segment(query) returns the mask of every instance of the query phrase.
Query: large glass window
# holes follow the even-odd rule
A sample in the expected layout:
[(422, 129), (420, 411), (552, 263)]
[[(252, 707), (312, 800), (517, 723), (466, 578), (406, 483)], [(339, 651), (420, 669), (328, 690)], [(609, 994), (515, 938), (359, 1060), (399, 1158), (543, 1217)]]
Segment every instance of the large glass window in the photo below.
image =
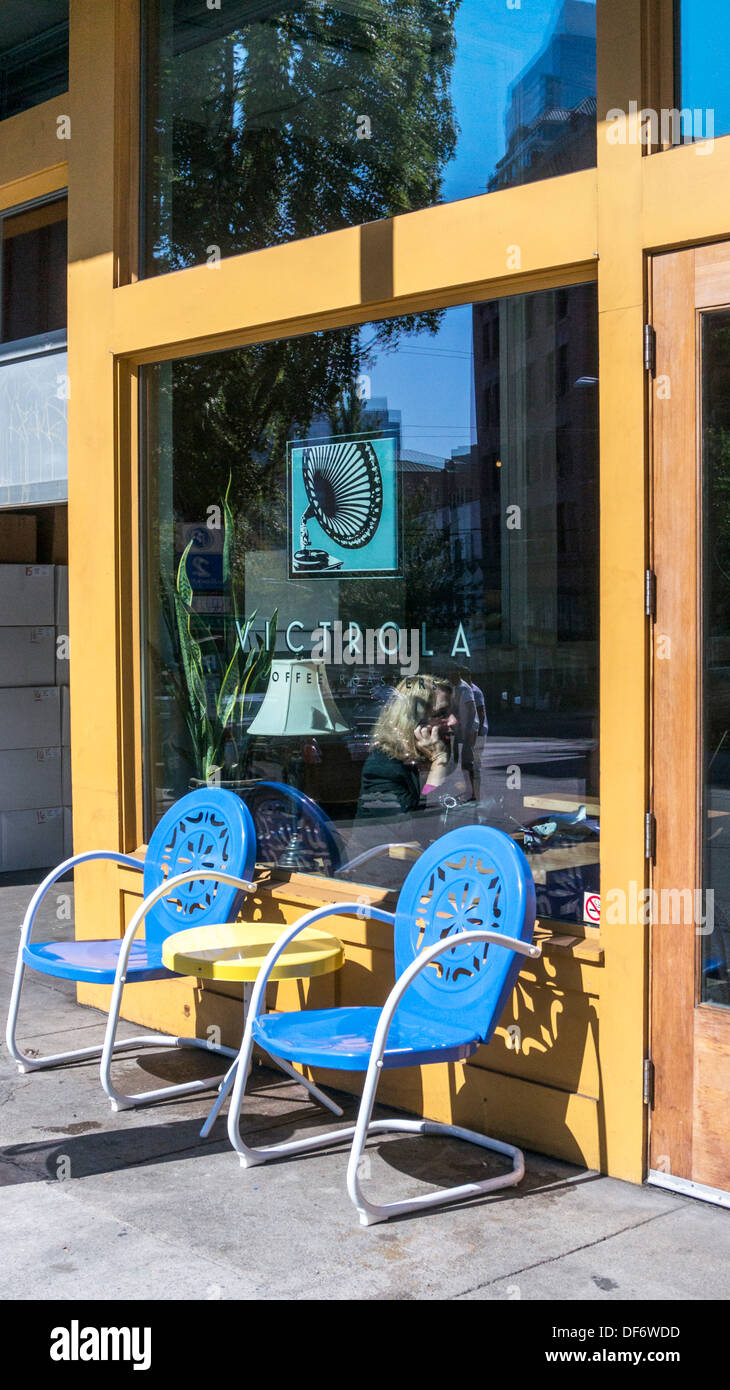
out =
[(68, 34), (69, 0), (7, 0), (3, 0), (0, 9), (0, 120), (64, 93), (68, 87)]
[(0, 311), (0, 341), (7, 343), (66, 328), (67, 317), (67, 202), (64, 198), (37, 204), (22, 211), (3, 216), (0, 222), (2, 237), (0, 253), (2, 300)]
[(701, 139), (730, 132), (730, 86), (727, 79), (727, 54), (730, 41), (730, 8), (725, 0), (675, 0), (675, 28), (676, 34), (675, 57), (675, 99), (681, 114), (682, 138), (686, 140)]
[(502, 0), (302, 0), (229, 0), (215, 9), (196, 0), (148, 0), (145, 4), (145, 130), (144, 273), (154, 274), (470, 196), (591, 166), (596, 160), (595, 0), (533, 0), (513, 7)]
[(67, 423), (68, 383), (66, 346), (67, 298), (67, 202), (65, 197), (42, 201), (0, 215), (0, 505), (66, 500), (67, 494)]
[(702, 595), (703, 613), (702, 660), (703, 850), (703, 888), (712, 905), (716, 930), (701, 937), (702, 954), (701, 1000), (730, 1007), (730, 856), (725, 832), (730, 806), (730, 312), (723, 310), (701, 315), (702, 368), (702, 432), (703, 552)]
[(233, 787), (251, 803), (259, 831), (259, 859), (274, 865), (391, 886), (401, 881), (415, 852), (452, 826), (479, 820), (513, 833), (530, 854), (542, 915), (578, 923), (591, 917), (590, 895), (598, 892), (597, 635), (597, 341), (595, 285), (588, 284), (344, 328), (146, 367), (143, 376), (146, 459), (145, 593), (146, 689), (145, 737), (148, 832), (175, 798), (206, 779)]

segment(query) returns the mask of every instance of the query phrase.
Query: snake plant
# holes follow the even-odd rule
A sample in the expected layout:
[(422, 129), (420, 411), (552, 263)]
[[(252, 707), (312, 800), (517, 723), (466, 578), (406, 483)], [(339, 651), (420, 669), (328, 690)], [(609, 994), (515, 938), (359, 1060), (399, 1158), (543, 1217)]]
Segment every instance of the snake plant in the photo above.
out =
[(214, 636), (210, 626), (195, 608), (195, 592), (189, 578), (187, 563), (193, 540), (188, 543), (178, 565), (174, 594), (174, 605), (181, 661), (181, 681), (177, 683), (177, 691), (191, 742), (197, 777), (206, 782), (234, 779), (242, 775), (242, 738), (251, 696), (267, 682), (276, 643), (278, 609), (267, 623), (265, 637), (254, 631), (257, 609), (246, 618), (241, 617), (232, 566), (234, 522), (228, 499), (230, 480), (224, 501), (223, 588), (227, 600), (220, 637)]

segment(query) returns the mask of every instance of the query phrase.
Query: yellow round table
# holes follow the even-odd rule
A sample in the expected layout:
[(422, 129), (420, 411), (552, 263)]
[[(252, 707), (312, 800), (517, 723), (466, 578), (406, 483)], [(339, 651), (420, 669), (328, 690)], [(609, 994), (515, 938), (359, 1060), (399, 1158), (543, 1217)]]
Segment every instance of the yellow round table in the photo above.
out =
[[(255, 980), (271, 948), (285, 929), (285, 923), (238, 922), (189, 929), (169, 936), (163, 943), (162, 956), (164, 965), (176, 973), (195, 976), (201, 979), (250, 982)], [(314, 927), (306, 927), (284, 948), (275, 965), (270, 978), (274, 980), (308, 978), (333, 972), (342, 967), (345, 958), (343, 944), (335, 937)]]
[[(194, 928), (172, 934), (163, 942), (162, 961), (171, 971), (203, 980), (235, 981), (243, 984), (244, 1024), (250, 1001), (251, 988), (271, 948), (285, 930), (285, 923), (238, 922)], [(342, 943), (335, 937), (314, 927), (306, 927), (283, 950), (270, 975), (271, 981), (307, 978), (334, 972), (344, 965), (345, 955)], [(271, 1061), (335, 1115), (342, 1116), (342, 1110), (311, 1081), (293, 1068), (286, 1060), (272, 1057)], [(207, 1136), (233, 1083), (236, 1067), (235, 1059), (220, 1087), (218, 1095), (201, 1131), (201, 1137)]]

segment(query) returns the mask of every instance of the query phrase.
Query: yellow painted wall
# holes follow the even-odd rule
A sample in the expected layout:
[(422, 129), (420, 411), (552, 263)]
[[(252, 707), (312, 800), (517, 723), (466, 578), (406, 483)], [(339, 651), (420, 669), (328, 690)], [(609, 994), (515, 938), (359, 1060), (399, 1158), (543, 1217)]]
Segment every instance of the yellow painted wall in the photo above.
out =
[[(613, 145), (606, 138), (605, 112), (644, 98), (645, 65), (639, 0), (598, 0), (598, 165), (592, 170), (222, 261), (140, 283), (125, 283), (134, 248), (134, 86), (137, 43), (134, 0), (71, 0), (71, 95), (14, 118), (0, 126), (0, 207), (69, 183), (69, 271), (71, 674), (75, 847), (137, 848), (142, 844), (136, 493), (135, 370), (141, 362), (406, 311), (598, 277), (601, 381), (601, 801), (603, 890), (644, 883), (643, 825), (648, 783), (646, 637), (642, 602), (647, 530), (646, 405), (640, 341), (645, 311), (645, 257), (650, 249), (730, 235), (730, 139), (718, 140), (712, 157), (699, 157), (691, 147), (645, 158), (639, 145)], [(638, 1182), (644, 1172), (646, 1113), (641, 1094), (642, 1061), (646, 1053), (647, 945), (643, 929), (603, 925), (600, 955), (555, 949), (520, 981), (513, 1008), (527, 1035), (520, 1054), (506, 1048), (504, 1032), (469, 1065), (389, 1078), (382, 1096), (433, 1115), (461, 1119)], [(179, 981), (129, 990), (128, 1016), (181, 1032), (219, 1020), (230, 1038), (238, 1025), (238, 1004), (229, 994)], [(334, 981), (317, 983), (318, 999), (380, 999), (392, 975), (392, 955), (382, 930), (342, 920), (348, 966)], [(136, 887), (130, 874), (93, 867), (77, 874), (77, 931), (82, 937), (119, 934)], [(56, 137), (56, 116), (69, 106), (73, 137), (64, 146)], [(286, 920), (302, 906), (279, 897), (277, 908)], [(79, 998), (102, 1004), (105, 992), (83, 988)]]
[(59, 129), (65, 136), (66, 128), (57, 118), (69, 115), (69, 98), (66, 94), (5, 120), (0, 125), (0, 209), (4, 209), (57, 190), (65, 185), (67, 176), (67, 160), (70, 141), (59, 138)]

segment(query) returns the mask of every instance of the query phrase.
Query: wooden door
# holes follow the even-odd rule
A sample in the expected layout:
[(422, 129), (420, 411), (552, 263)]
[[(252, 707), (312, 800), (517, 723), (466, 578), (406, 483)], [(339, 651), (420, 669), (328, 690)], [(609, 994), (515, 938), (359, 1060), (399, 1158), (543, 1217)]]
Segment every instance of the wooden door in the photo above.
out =
[(656, 578), (656, 602), (652, 649), (652, 799), (657, 834), (651, 905), (651, 1051), (655, 1070), (650, 1142), (651, 1178), (672, 1186), (699, 1184), (698, 1194), (719, 1200), (730, 1191), (730, 667), (730, 242), (653, 257), (651, 268), (652, 321), (656, 336), (656, 368), (652, 388), (652, 563)]

